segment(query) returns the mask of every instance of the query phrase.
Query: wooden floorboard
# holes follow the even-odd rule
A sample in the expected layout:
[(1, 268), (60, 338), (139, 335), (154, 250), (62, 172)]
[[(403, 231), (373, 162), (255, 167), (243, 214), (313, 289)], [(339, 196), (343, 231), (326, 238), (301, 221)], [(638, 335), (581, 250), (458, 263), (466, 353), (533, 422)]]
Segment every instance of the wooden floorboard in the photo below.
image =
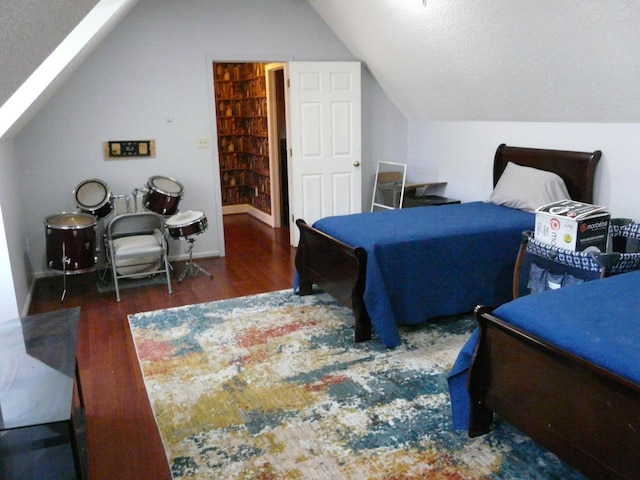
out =
[(289, 246), (289, 230), (272, 228), (247, 215), (231, 215), (224, 218), (226, 257), (196, 259), (197, 263), (214, 275), (213, 280), (201, 274), (177, 284), (177, 276), (182, 270), (184, 262), (174, 262), (173, 294), (169, 295), (165, 284), (121, 290), (121, 303), (116, 302), (114, 292), (98, 293), (96, 272), (67, 276), (67, 291), (64, 303), (59, 302), (62, 291), (62, 276), (40, 278), (35, 287), (29, 313), (33, 314), (77, 306), (81, 308), (78, 348), (78, 360), (86, 410), (86, 423), (90, 479), (95, 480), (156, 480), (171, 479), (167, 462), (145, 390), (129, 328), (127, 316), (132, 313), (154, 310), (291, 288), (293, 278), (295, 249)]

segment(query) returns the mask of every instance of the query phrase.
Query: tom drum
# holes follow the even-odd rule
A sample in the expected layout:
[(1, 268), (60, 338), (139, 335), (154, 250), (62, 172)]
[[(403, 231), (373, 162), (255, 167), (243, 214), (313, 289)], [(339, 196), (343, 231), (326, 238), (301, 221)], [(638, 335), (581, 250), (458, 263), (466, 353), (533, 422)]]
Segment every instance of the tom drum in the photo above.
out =
[(89, 213), (101, 220), (109, 216), (113, 210), (113, 206), (111, 200), (111, 193), (107, 184), (99, 179), (89, 179), (83, 181), (75, 188), (73, 193), (75, 202), (78, 208), (84, 212)]
[(143, 198), (143, 204), (146, 209), (164, 216), (170, 216), (178, 213), (178, 206), (184, 192), (183, 185), (173, 178), (161, 176), (154, 176), (148, 179), (146, 187), (146, 191)]
[(46, 244), (47, 264), (49, 268), (63, 271), (68, 274), (82, 273), (93, 269), (96, 263), (95, 248), (97, 219), (91, 214), (77, 212), (71, 213), (61, 213), (44, 218), (46, 230)]
[(167, 219), (165, 223), (170, 236), (174, 238), (191, 238), (204, 232), (208, 226), (208, 222), (204, 213), (200, 211), (189, 211), (174, 215)]

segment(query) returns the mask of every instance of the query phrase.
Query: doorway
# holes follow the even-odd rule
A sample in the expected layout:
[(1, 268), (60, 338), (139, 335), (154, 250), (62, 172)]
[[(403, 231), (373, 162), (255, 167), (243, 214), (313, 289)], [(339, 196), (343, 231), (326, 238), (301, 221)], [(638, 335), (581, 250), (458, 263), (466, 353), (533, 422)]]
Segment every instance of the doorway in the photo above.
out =
[[(288, 166), (285, 89), (285, 79), (284, 64), (275, 64), (267, 67), (267, 90), (268, 98), (272, 108), (269, 109), (269, 121), (271, 125), (269, 139), (274, 149), (269, 158), (276, 159), (278, 167), (274, 176), (279, 183), (274, 190), (275, 197), (274, 205), (281, 208), (274, 208), (274, 214), (279, 216), (280, 227), (289, 228), (289, 202), (288, 179)], [(275, 133), (272, 140), (271, 132)]]
[(214, 98), (216, 113), (216, 120), (223, 215), (247, 213), (274, 228), (289, 227), (289, 204), (287, 150), (284, 64), (278, 63), (240, 62), (213, 62)]

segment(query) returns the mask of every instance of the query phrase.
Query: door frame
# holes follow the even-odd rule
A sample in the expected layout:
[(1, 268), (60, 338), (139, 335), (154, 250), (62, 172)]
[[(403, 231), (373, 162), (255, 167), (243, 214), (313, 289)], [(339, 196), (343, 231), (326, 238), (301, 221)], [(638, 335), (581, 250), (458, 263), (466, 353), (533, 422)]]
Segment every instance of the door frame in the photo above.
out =
[[(206, 69), (208, 82), (209, 97), (211, 144), (212, 159), (214, 167), (213, 176), (214, 183), (213, 187), (217, 202), (215, 206), (216, 226), (218, 230), (218, 240), (220, 257), (225, 255), (225, 242), (220, 171), (220, 165), (218, 153), (217, 116), (215, 105), (215, 98), (213, 68), (213, 63), (250, 63), (281, 64), (284, 70), (285, 94), (286, 135), (289, 144), (292, 140), (290, 128), (291, 114), (289, 79), (289, 64), (295, 61), (292, 55), (233, 55), (223, 54), (219, 55), (211, 54), (207, 56), (207, 64)], [(292, 218), (295, 212), (292, 167), (290, 148), (288, 144), (287, 153), (289, 160), (287, 164), (288, 174), (289, 212)], [(270, 153), (270, 174), (273, 178), (274, 163), (279, 173), (279, 166), (277, 161), (272, 161), (272, 148), (279, 149), (279, 141), (272, 142), (270, 133), (269, 143)], [(272, 217), (275, 222), (280, 222), (280, 215), (275, 216), (273, 188), (275, 183), (271, 180), (272, 201)], [(295, 234), (296, 227), (294, 222), (290, 221), (290, 228), (292, 232), (290, 238), (292, 245), (297, 245)], [(356, 201), (362, 206), (362, 198), (358, 198)], [(361, 130), (361, 117), (359, 126)], [(322, 63), (332, 63), (330, 62), (318, 62)], [(362, 163), (360, 159), (358, 166)]]
[(247, 55), (231, 55), (225, 53), (223, 54), (208, 54), (206, 57), (206, 67), (205, 71), (208, 85), (210, 121), (211, 152), (213, 165), (213, 180), (214, 184), (212, 187), (217, 201), (214, 207), (215, 223), (218, 233), (218, 243), (220, 256), (225, 256), (225, 243), (224, 226), (222, 206), (222, 196), (220, 172), (220, 164), (218, 154), (217, 121), (217, 115), (215, 105), (215, 97), (213, 71), (213, 63), (262, 63), (267, 64), (274, 63), (285, 64), (293, 60), (293, 56), (289, 54), (283, 54), (267, 55), (263, 54)]
[[(267, 104), (268, 137), (269, 149), (270, 183), (272, 228), (281, 228), (282, 224), (281, 220), (282, 204), (281, 171), (279, 159), (279, 152), (280, 144), (278, 134), (277, 101), (276, 92), (274, 86), (276, 81), (276, 71), (283, 71), (285, 74), (285, 84), (286, 82), (286, 74), (285, 63), (275, 62), (265, 65)], [(285, 101), (285, 116), (289, 115), (288, 114)]]

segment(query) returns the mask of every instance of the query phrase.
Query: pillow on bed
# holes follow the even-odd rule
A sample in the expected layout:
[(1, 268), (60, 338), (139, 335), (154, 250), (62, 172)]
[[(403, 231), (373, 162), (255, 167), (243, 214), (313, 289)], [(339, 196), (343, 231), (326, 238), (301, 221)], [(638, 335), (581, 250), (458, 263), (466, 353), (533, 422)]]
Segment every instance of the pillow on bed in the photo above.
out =
[(570, 198), (565, 184), (561, 177), (555, 173), (523, 166), (508, 162), (488, 201), (490, 203), (528, 211), (533, 211), (543, 205)]

